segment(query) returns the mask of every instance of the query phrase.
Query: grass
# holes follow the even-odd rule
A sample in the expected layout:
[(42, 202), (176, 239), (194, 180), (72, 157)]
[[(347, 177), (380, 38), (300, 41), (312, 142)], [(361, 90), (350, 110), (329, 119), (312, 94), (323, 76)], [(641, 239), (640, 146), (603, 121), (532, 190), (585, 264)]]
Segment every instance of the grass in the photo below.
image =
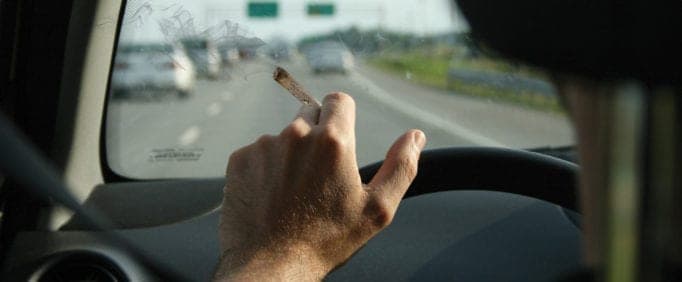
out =
[(448, 83), (447, 74), (450, 67), (455, 68), (479, 71), (510, 73), (531, 78), (545, 79), (544, 73), (528, 67), (510, 63), (505, 61), (488, 58), (462, 59), (451, 62), (453, 54), (452, 50), (431, 50), (430, 52), (418, 51), (384, 53), (367, 61), (370, 65), (386, 72), (395, 74), (420, 84), (441, 89), (451, 90), (456, 93), (466, 95), (495, 100), (545, 111), (558, 112), (563, 111), (556, 97), (540, 93), (522, 92), (480, 84), (461, 82)]
[(441, 88), (446, 88), (446, 76), (449, 66), (449, 61), (438, 58), (433, 58), (421, 56), (413, 53), (403, 54), (405, 55), (395, 54), (381, 56), (370, 59), (369, 63), (374, 66), (385, 71), (406, 76), (410, 76), (410, 79), (420, 83)]

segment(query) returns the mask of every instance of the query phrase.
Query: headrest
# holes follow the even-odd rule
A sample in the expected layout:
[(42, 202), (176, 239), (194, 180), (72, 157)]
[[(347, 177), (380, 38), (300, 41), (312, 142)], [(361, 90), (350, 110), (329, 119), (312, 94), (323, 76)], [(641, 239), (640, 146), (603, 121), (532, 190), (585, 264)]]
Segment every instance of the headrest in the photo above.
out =
[(456, 0), (462, 12), (470, 24), (473, 36), (489, 47), (504, 55), (555, 71), (585, 75), (598, 79), (625, 79), (634, 78), (648, 83), (681, 85), (682, 74), (682, 1), (612, 0)]

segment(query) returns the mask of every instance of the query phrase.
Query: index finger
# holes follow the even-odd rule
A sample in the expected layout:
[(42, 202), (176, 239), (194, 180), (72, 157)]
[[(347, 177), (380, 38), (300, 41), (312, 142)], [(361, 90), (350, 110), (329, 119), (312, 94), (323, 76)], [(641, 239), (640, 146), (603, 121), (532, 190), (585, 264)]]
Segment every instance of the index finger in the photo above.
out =
[(344, 132), (354, 132), (355, 118), (355, 102), (351, 96), (342, 92), (337, 92), (335, 93), (329, 94), (324, 98), (321, 109), (318, 123), (320, 126), (333, 127)]

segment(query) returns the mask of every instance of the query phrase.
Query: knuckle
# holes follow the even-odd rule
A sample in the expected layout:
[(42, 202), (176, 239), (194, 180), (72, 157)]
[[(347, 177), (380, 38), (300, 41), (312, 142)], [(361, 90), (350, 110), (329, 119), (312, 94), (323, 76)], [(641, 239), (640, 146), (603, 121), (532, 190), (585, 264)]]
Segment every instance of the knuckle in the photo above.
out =
[(346, 143), (345, 139), (339, 131), (333, 127), (328, 127), (322, 132), (319, 139), (322, 146), (332, 151), (342, 151), (346, 147)]
[(244, 158), (245, 158), (244, 155), (247, 154), (247, 147), (245, 147), (233, 152), (229, 157), (228, 162), (228, 169), (236, 167), (243, 162)]
[(300, 139), (304, 138), (307, 133), (306, 126), (302, 120), (297, 119), (284, 129), (282, 133), (282, 136), (286, 138), (295, 139)]
[(367, 208), (367, 212), (366, 216), (368, 217), (369, 223), (379, 229), (382, 229), (390, 225), (394, 218), (394, 214), (391, 210), (386, 203), (380, 200), (374, 199), (368, 204)]
[(271, 144), (274, 138), (273, 136), (266, 134), (260, 136), (255, 143), (259, 146), (267, 146)]
[(235, 153), (237, 152), (233, 153), (229, 156), (228, 161), (228, 165), (237, 163), (239, 161), (239, 157), (237, 153)]

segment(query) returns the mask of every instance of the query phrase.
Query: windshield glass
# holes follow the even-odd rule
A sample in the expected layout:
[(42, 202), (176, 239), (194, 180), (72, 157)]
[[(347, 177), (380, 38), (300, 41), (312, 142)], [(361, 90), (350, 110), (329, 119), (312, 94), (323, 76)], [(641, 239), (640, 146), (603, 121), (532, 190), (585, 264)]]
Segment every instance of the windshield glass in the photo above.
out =
[(111, 76), (106, 123), (106, 157), (111, 170), (122, 176), (139, 179), (222, 176), (231, 152), (254, 141), (262, 134), (276, 134), (292, 120), (301, 104), (273, 80), (272, 74), (276, 66), (282, 66), (318, 100), (333, 91), (343, 91), (354, 97), (357, 109), (356, 131), (358, 164), (362, 166), (383, 159), (386, 150), (399, 135), (413, 127), (426, 132), (429, 148), (460, 146), (494, 146), (516, 148), (533, 148), (573, 144), (573, 133), (567, 118), (560, 106), (554, 88), (544, 71), (503, 59), (470, 36), (468, 26), (454, 3), (449, 0), (337, 0), (333, 1), (281, 0), (165, 0), (139, 1), (129, 0), (125, 9)]

